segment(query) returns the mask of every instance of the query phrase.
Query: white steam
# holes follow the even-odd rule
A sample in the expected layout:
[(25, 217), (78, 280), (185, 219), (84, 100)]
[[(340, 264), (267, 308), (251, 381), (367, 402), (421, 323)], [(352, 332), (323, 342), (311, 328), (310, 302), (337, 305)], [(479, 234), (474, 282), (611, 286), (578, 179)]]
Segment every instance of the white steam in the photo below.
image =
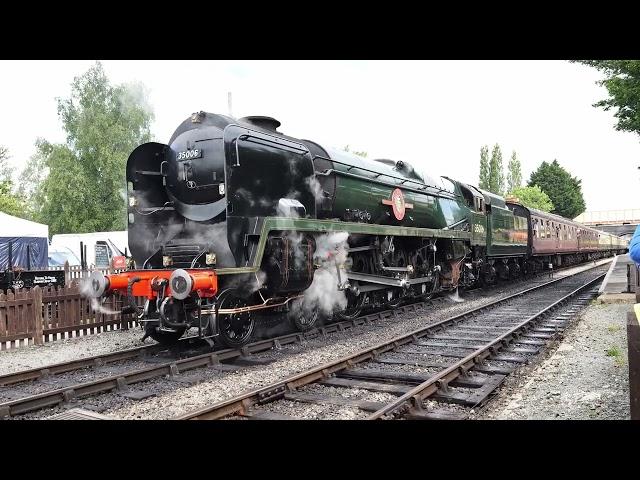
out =
[(83, 279), (78, 279), (79, 283), (80, 293), (87, 299), (91, 302), (92, 311), (108, 315), (115, 315), (121, 313), (116, 310), (112, 310), (103, 306), (98, 299), (92, 296), (91, 282), (89, 278), (81, 278)]
[(323, 191), (322, 187), (316, 177), (312, 175), (312, 176), (306, 178), (305, 183), (314, 197), (317, 202), (321, 201), (324, 197), (323, 195)]
[(344, 291), (338, 289), (339, 280), (336, 265), (340, 268), (340, 280), (344, 283), (346, 279), (346, 273), (344, 266), (348, 256), (348, 245), (347, 241), (349, 234), (344, 231), (316, 236), (316, 250), (314, 254), (315, 263), (321, 265), (315, 272), (313, 281), (310, 287), (305, 291), (302, 306), (305, 311), (310, 311), (317, 308), (322, 314), (329, 315), (338, 310), (344, 310), (347, 306), (347, 299)]

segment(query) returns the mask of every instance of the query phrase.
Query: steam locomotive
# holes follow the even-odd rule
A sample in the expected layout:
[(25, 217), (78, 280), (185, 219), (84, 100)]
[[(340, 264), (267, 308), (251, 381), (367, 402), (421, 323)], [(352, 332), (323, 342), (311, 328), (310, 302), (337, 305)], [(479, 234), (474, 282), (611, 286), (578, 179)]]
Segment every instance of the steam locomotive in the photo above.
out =
[[(270, 117), (255, 116), (238, 119), (200, 111), (183, 121), (166, 144), (152, 142), (138, 146), (127, 161), (128, 233), (133, 265), (125, 272), (105, 276), (95, 271), (91, 277), (91, 292), (96, 298), (115, 293), (126, 295), (130, 303), (124, 310), (137, 314), (148, 335), (162, 343), (176, 342), (188, 328), (197, 328), (200, 336), (232, 348), (244, 345), (254, 337), (257, 322), (287, 323), (303, 331), (326, 319), (357, 317), (363, 309), (377, 307), (393, 308), (412, 299), (426, 299), (439, 292), (509, 280), (554, 266), (577, 263), (625, 251), (626, 245), (621, 239), (557, 216), (538, 211), (447, 177), (433, 178), (420, 175), (409, 163), (385, 159), (373, 160), (321, 146), (313, 141), (293, 138), (277, 131), (281, 123)], [(134, 297), (146, 297), (144, 308), (137, 305)]]

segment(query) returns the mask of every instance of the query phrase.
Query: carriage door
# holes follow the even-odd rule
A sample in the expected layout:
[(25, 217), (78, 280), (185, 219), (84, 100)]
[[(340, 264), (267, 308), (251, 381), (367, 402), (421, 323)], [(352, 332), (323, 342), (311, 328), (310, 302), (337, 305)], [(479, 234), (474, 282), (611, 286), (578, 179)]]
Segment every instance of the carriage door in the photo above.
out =
[(578, 227), (576, 235), (577, 241), (577, 248), (579, 252), (581, 249), (581, 231)]

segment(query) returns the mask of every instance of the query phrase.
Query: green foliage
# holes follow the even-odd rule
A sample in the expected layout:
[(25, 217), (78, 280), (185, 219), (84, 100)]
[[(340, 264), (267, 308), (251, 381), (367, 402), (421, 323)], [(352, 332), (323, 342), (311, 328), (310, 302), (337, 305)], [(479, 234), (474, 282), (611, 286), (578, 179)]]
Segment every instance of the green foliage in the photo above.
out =
[(26, 208), (24, 200), (20, 195), (14, 192), (12, 179), (11, 168), (8, 163), (9, 156), (8, 149), (5, 147), (0, 146), (0, 211), (15, 216), (26, 218)]
[(489, 184), (488, 189), (489, 191), (498, 195), (502, 195), (504, 191), (504, 179), (502, 157), (502, 153), (498, 143), (493, 148), (489, 165)]
[(35, 143), (36, 147), (36, 152), (27, 162), (25, 167), (20, 175), (18, 186), (18, 193), (26, 202), (26, 209), (29, 217), (33, 219), (44, 219), (41, 211), (44, 204), (44, 189), (41, 187), (48, 174), (49, 170), (47, 166), (45, 152), (49, 152), (51, 147), (44, 139), (38, 138)]
[(9, 153), (7, 147), (0, 146), (0, 182), (10, 182), (12, 178), (11, 169), (7, 161), (9, 157)]
[(140, 84), (112, 86), (99, 61), (93, 67), (73, 81), (70, 98), (58, 99), (58, 113), (67, 135), (66, 144), (52, 144), (43, 139), (36, 141), (36, 153), (29, 161), (21, 176), (20, 189), (27, 194), (35, 219), (49, 225), (51, 234), (119, 230), (126, 229), (126, 190), (125, 173), (126, 161), (133, 148), (150, 140), (149, 126), (154, 116), (147, 102), (145, 88)]
[(547, 194), (554, 206), (552, 213), (554, 213), (570, 219), (574, 218), (585, 211), (586, 207), (581, 188), (581, 181), (576, 177), (572, 177), (555, 159), (552, 163), (542, 162), (538, 169), (531, 174), (528, 184), (528, 186), (532, 186), (537, 185)]
[(486, 146), (481, 147), (480, 154), (480, 165), (479, 184), (479, 188), (485, 190), (489, 190), (489, 167), (488, 150), (488, 146), (484, 145)]
[(366, 158), (368, 155), (369, 154), (365, 151), (352, 151), (349, 149), (349, 145), (346, 145), (343, 150), (347, 152), (352, 153), (356, 155), (361, 156)]
[(605, 351), (607, 356), (609, 356), (616, 357), (621, 356), (621, 351), (617, 346), (613, 346)]
[(510, 192), (517, 188), (521, 187), (522, 183), (522, 176), (521, 165), (519, 160), (516, 155), (516, 151), (513, 151), (511, 158), (508, 164), (507, 181), (507, 190)]
[(628, 131), (640, 135), (640, 60), (588, 60), (579, 62), (593, 67), (601, 71), (606, 75), (606, 79), (596, 82), (606, 87), (610, 98), (595, 103), (593, 107), (601, 107), (606, 111), (616, 108), (615, 116), (618, 120), (616, 129), (620, 131)]
[(546, 212), (550, 211), (555, 207), (546, 193), (539, 188), (536, 184), (532, 187), (517, 187), (510, 191), (508, 195), (516, 197), (520, 203), (527, 207), (532, 208)]

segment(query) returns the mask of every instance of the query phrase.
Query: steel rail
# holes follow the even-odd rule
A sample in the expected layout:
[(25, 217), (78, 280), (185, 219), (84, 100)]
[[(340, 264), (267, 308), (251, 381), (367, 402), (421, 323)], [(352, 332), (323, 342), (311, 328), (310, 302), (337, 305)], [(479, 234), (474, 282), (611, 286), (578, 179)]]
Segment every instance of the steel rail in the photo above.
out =
[[(232, 360), (252, 354), (280, 348), (285, 345), (297, 343), (320, 336), (371, 323), (372, 320), (389, 318), (400, 313), (415, 312), (432, 301), (428, 300), (369, 314), (353, 319), (345, 320), (305, 332), (296, 332), (251, 343), (239, 349), (224, 349), (175, 360), (171, 360), (160, 364), (91, 381), (9, 401), (0, 404), (0, 418), (14, 416), (57, 405), (79, 397), (115, 390), (125, 390), (129, 385), (166, 375), (176, 375), (192, 369), (212, 366), (224, 361)], [(165, 347), (154, 344), (68, 362), (18, 372), (0, 377), (7, 385), (44, 377), (53, 373), (63, 373), (90, 366), (98, 366), (102, 360), (105, 363), (134, 357), (144, 350), (156, 348), (162, 351)], [(480, 307), (441, 321), (396, 339), (391, 342), (408, 342), (411, 336), (423, 336), (430, 330), (451, 322), (496, 306), (533, 291), (602, 266), (603, 263), (568, 276), (555, 279), (529, 288)], [(376, 354), (384, 352), (384, 343), (366, 351), (376, 350)], [(180, 341), (187, 341), (195, 337), (188, 337)], [(73, 364), (82, 366), (73, 368)], [(114, 360), (105, 361), (105, 358)]]
[(418, 411), (422, 410), (422, 402), (429, 396), (437, 392), (441, 388), (458, 377), (465, 374), (477, 363), (485, 359), (506, 346), (504, 342), (511, 338), (519, 331), (580, 292), (603, 278), (607, 274), (603, 274), (575, 289), (550, 305), (532, 315), (522, 322), (488, 343), (479, 348), (439, 373), (409, 391), (395, 400), (370, 415), (367, 420), (381, 419), (385, 415), (389, 415), (409, 405)]
[[(254, 404), (283, 398), (287, 391), (319, 380), (326, 379), (332, 374), (365, 361), (373, 359), (382, 353), (387, 352), (414, 341), (428, 334), (476, 315), (486, 310), (490, 310), (530, 293), (603, 266), (597, 265), (571, 275), (546, 282), (497, 300), (488, 304), (448, 318), (405, 334), (334, 361), (325, 364), (264, 387), (250, 391), (232, 398), (173, 418), (178, 420), (197, 419), (217, 419), (233, 414), (243, 414)], [(605, 273), (581, 286), (580, 289), (604, 277)], [(460, 369), (460, 365), (455, 368)]]

